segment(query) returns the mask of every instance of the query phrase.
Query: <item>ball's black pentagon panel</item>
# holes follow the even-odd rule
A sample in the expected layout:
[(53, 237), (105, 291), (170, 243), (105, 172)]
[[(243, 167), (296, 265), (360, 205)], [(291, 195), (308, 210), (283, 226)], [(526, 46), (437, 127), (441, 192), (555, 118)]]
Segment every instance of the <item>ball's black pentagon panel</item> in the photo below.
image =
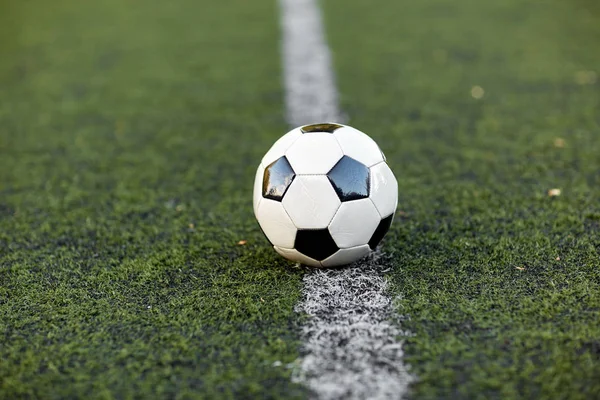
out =
[(318, 261), (324, 260), (338, 251), (339, 249), (332, 237), (328, 229), (322, 229), (318, 230), (299, 230), (297, 233), (295, 243), (295, 249), (305, 255)]
[(302, 127), (301, 130), (302, 133), (321, 132), (333, 133), (336, 130), (343, 127), (343, 126), (338, 124), (332, 123), (319, 123), (321, 124), (317, 124), (307, 125)]
[(394, 214), (393, 214), (388, 217), (384, 218), (380, 223), (375, 231), (368, 244), (372, 250), (375, 250), (388, 231), (391, 225), (393, 220)]
[(342, 202), (361, 199), (369, 197), (370, 177), (370, 172), (368, 167), (361, 163), (345, 155), (331, 170), (327, 175), (335, 190)]
[(263, 178), (263, 197), (266, 198), (278, 201), (282, 200), (285, 193), (291, 184), (295, 177), (295, 173), (285, 156), (280, 158), (268, 166), (265, 170)]

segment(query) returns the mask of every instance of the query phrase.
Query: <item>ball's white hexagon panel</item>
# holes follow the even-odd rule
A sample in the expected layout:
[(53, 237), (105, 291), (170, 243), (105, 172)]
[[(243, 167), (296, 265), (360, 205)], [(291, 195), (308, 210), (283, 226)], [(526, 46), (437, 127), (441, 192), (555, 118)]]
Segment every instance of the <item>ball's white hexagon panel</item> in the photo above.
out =
[(256, 217), (262, 229), (269, 240), (274, 245), (293, 249), (297, 230), (295, 226), (285, 210), (281, 202), (263, 198), (258, 206)]
[(296, 140), (302, 136), (301, 128), (296, 128), (286, 134), (276, 141), (270, 149), (263, 158), (261, 163), (266, 167), (283, 156), (288, 149)]
[(257, 214), (258, 206), (263, 197), (262, 196), (263, 177), (264, 173), (264, 168), (261, 163), (258, 167), (255, 177), (253, 193), (253, 206), (255, 217)]
[(289, 260), (301, 263), (308, 266), (317, 267), (322, 267), (321, 263), (317, 261), (302, 254), (294, 249), (282, 248), (274, 245), (274, 248), (280, 255)]
[(344, 126), (344, 127), (336, 130), (333, 135), (337, 140), (344, 154), (364, 164), (369, 167), (378, 163), (384, 161), (384, 156), (380, 149), (374, 140), (364, 133), (352, 127)]
[(329, 225), (329, 230), (335, 242), (341, 249), (353, 247), (367, 244), (373, 235), (381, 220), (380, 215), (370, 199), (366, 199), (356, 200), (342, 203), (338, 211)]
[(334, 254), (321, 262), (324, 267), (331, 267), (345, 265), (350, 264), (359, 260), (369, 254), (371, 250), (368, 245), (364, 245), (345, 249), (340, 249)]
[(289, 162), (297, 175), (308, 174), (327, 174), (343, 156), (340, 146), (331, 133), (305, 133), (300, 138), (295, 141), (285, 154)]
[(371, 167), (370, 190), (370, 197), (383, 219), (388, 216), (395, 212), (398, 201), (398, 183), (393, 173), (387, 164), (388, 163), (381, 163)]
[(322, 229), (327, 228), (339, 207), (341, 203), (333, 187), (325, 175), (308, 175), (304, 176), (296, 176), (284, 197), (282, 204), (295, 225), (299, 229)]

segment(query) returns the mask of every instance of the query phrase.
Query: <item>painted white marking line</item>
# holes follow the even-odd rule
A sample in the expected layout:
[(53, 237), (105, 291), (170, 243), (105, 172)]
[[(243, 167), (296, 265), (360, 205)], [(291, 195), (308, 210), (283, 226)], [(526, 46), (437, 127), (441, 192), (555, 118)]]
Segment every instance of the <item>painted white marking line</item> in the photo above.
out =
[(337, 93), (331, 66), (331, 59), (329, 50), (325, 41), (320, 12), (316, 0), (280, 0), (283, 36), (283, 48), (282, 46), (286, 92), (287, 120), (293, 127), (306, 124), (333, 121), (341, 122), (341, 116), (338, 107)]
[[(391, 322), (394, 316), (392, 300), (389, 296), (387, 282), (384, 276), (387, 268), (379, 262), (383, 259), (377, 251), (359, 264), (342, 269), (314, 270), (305, 275), (303, 299), (296, 310), (309, 316), (302, 330), (304, 342), (302, 356), (294, 370), (293, 381), (307, 385), (317, 399), (400, 399), (407, 393), (408, 385), (415, 379), (408, 372), (402, 360), (402, 343), (398, 338), (407, 335)], [(283, 55), (288, 123), (293, 126), (322, 122), (341, 122), (329, 50), (325, 41), (317, 0), (280, 0), (283, 35)]]
[(393, 322), (393, 303), (387, 292), (387, 281), (383, 276), (386, 267), (380, 264), (380, 254), (376, 252), (360, 263), (344, 269), (315, 270), (305, 275), (303, 300), (297, 307), (297, 311), (308, 314), (309, 318), (302, 330), (304, 341), (303, 350), (305, 354), (294, 371), (293, 381), (305, 384), (312, 390), (317, 398), (326, 400), (333, 399), (400, 399), (407, 393), (408, 387), (413, 380), (402, 361), (402, 342), (397, 339), (406, 335)]

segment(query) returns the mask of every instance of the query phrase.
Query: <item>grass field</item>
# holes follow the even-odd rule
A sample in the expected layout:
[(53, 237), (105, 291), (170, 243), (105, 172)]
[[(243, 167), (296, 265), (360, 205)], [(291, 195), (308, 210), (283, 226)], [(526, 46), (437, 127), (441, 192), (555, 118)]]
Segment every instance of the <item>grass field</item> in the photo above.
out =
[(237, 1), (210, 5), (208, 14), (194, 1), (163, 2), (103, 1), (93, 3), (61, 0), (51, 10), (38, 1), (15, 3), (0, 17), (13, 25), (2, 36), (0, 108), (0, 214), (0, 301), (0, 398), (30, 395), (36, 397), (148, 397), (152, 394), (209, 397), (261, 393), (271, 397), (302, 392), (290, 382), (288, 369), (272, 367), (273, 362), (291, 363), (297, 356), (296, 319), (293, 309), (298, 297), (301, 273), (268, 248), (252, 216), (251, 191), (257, 161), (284, 128), (276, 3)]
[[(386, 7), (374, 7), (367, 2), (324, 1), (331, 44), (335, 55), (343, 106), (351, 117), (351, 123), (378, 137), (400, 181), (400, 210), (405, 212), (385, 245), (395, 269), (391, 277), (401, 298), (398, 311), (410, 318), (403, 326), (415, 334), (407, 344), (408, 360), (420, 380), (415, 387), (414, 398), (600, 398), (600, 113), (600, 94), (594, 73), (600, 65), (600, 4), (589, 2), (480, 2), (467, 0), (450, 3), (440, 0), (406, 3), (386, 3)], [(560, 188), (561, 196), (550, 197), (547, 191)]]
[[(283, 260), (267, 245), (252, 215), (251, 189), (257, 163), (273, 141), (286, 131), (281, 73), (279, 18), (276, 1), (231, 0), (224, 2), (105, 0), (92, 2), (31, 0), (0, 5), (0, 398), (251, 398), (306, 398), (307, 390), (290, 381), (290, 364), (299, 357), (301, 315), (295, 314), (305, 270)], [(378, 140), (400, 182), (400, 214), (384, 244), (402, 326), (415, 334), (405, 341), (406, 359), (417, 377), (410, 398), (600, 398), (600, 76), (600, 5), (590, 0), (481, 2), (476, 0), (397, 2), (323, 0), (322, 5), (343, 107), (351, 123)], [(550, 189), (560, 189), (560, 196), (549, 196)]]

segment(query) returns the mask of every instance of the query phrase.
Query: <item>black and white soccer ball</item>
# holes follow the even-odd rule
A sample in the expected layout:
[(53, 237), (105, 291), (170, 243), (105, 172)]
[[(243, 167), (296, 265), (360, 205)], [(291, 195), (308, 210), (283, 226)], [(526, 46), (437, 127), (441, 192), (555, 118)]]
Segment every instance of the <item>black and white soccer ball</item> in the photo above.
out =
[(328, 267), (349, 264), (362, 258), (375, 249), (389, 229), (397, 206), (398, 194), (398, 184), (380, 148), (369, 136), (352, 127), (331, 123), (323, 123), (296, 128), (279, 139), (265, 155), (257, 170), (254, 189), (254, 213), (265, 235), (279, 254), (290, 260), (317, 267)]

